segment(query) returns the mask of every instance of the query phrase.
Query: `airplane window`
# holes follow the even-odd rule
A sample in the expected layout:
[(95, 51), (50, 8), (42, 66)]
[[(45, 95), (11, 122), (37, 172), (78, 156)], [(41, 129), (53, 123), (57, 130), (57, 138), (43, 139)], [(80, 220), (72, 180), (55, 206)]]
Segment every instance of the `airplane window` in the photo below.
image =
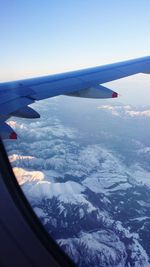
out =
[(18, 182), (30, 204), (47, 231), (76, 264), (81, 267), (112, 266), (149, 266), (150, 252), (150, 158), (150, 107), (144, 106), (123, 104), (113, 101), (90, 100), (63, 96), (57, 97), (35, 103), (32, 107), (41, 115), (40, 119), (31, 120), (12, 117), (8, 120), (8, 124), (14, 129), (18, 136), (18, 140), (5, 140), (4, 143), (14, 172)]

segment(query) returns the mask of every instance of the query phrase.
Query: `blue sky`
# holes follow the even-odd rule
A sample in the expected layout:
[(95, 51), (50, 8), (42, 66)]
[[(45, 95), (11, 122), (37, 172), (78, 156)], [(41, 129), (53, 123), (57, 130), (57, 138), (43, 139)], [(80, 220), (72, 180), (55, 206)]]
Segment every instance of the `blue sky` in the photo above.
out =
[[(110, 63), (126, 59), (143, 56), (150, 55), (150, 29), (149, 31), (150, 19), (149, 13), (150, 7), (150, 0), (126, 0), (122, 1), (116, 0), (57, 0), (53, 1), (49, 0), (0, 0), (0, 32), (1, 36), (0, 40), (0, 81), (12, 80), (22, 78), (66, 71), (81, 68)], [(144, 93), (148, 94), (148, 89), (150, 82), (150, 78), (140, 75), (139, 79), (131, 78), (123, 79), (123, 81), (118, 81), (112, 84), (115, 88), (116, 84), (121, 86), (121, 93), (126, 84), (132, 83), (135, 89), (144, 82)]]

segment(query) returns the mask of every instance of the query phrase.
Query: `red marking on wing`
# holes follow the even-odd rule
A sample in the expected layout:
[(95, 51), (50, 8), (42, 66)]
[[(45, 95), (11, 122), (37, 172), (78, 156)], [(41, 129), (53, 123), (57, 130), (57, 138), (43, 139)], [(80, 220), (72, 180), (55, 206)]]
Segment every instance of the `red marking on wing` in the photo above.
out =
[(118, 97), (118, 93), (114, 92), (112, 94), (112, 98), (117, 98)]
[(9, 136), (10, 139), (17, 139), (17, 134), (14, 132), (12, 132)]

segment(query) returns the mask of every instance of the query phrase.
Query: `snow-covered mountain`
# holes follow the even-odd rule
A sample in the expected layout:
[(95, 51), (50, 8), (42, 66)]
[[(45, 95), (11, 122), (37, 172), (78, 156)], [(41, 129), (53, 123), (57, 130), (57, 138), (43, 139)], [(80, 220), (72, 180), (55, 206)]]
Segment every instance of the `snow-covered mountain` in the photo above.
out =
[(130, 266), (150, 266), (150, 246), (149, 242), (150, 234), (150, 169), (149, 164), (150, 144), (149, 140), (150, 128), (149, 107), (135, 107), (119, 105), (115, 106), (105, 103), (100, 106), (96, 102), (92, 103), (79, 100), (74, 104), (73, 100), (67, 102), (66, 97), (51, 99), (35, 105), (42, 115), (41, 119), (36, 122), (18, 119), (8, 122), (15, 127), (20, 136), (20, 140), (14, 143), (6, 142), (10, 160), (19, 183), (37, 215), (47, 230), (71, 258), (81, 267), (113, 266), (117, 267)]

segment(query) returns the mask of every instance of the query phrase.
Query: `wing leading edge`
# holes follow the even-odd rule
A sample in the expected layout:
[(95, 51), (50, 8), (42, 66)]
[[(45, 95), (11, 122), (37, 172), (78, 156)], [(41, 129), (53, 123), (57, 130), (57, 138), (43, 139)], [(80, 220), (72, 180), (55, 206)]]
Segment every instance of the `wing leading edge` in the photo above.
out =
[[(146, 73), (150, 74), (150, 56), (146, 57), (140, 58), (117, 63), (86, 69), (59, 74), (16, 81), (10, 82), (0, 83), (0, 118), (4, 118), (4, 122), (8, 117), (17, 116), (25, 118), (35, 118), (39, 117), (39, 114), (28, 106), (36, 101), (52, 97), (59, 95), (65, 95), (82, 97), (95, 98), (109, 98), (118, 97), (117, 93), (101, 85), (101, 84), (133, 75), (139, 73)], [(1, 137), (5, 136), (1, 134), (1, 127), (0, 132)], [(2, 124), (0, 121), (0, 125)]]

